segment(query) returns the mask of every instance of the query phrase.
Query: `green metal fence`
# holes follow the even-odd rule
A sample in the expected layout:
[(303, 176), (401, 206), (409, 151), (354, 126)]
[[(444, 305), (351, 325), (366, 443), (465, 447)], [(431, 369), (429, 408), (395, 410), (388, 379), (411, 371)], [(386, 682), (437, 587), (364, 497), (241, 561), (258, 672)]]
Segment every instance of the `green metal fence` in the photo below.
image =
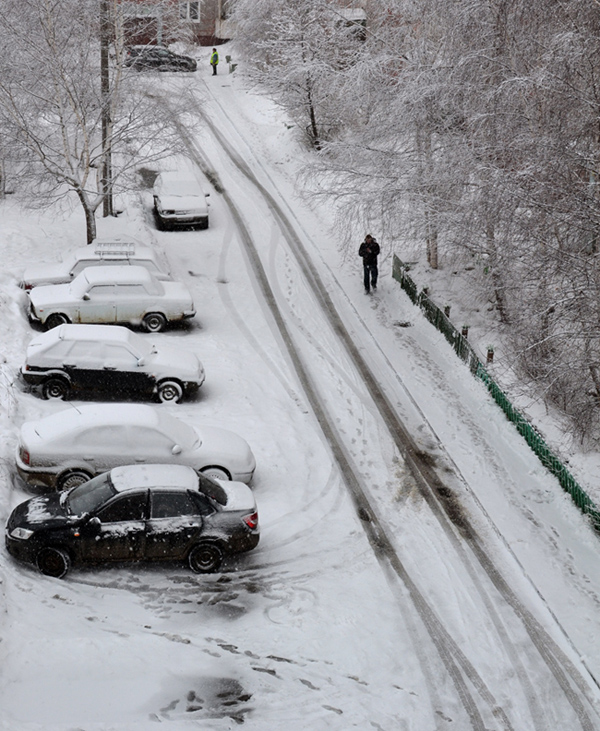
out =
[(600, 532), (600, 511), (585, 491), (576, 481), (559, 459), (549, 448), (541, 435), (511, 403), (506, 395), (494, 380), (479, 359), (469, 342), (454, 326), (446, 315), (429, 297), (426, 290), (419, 292), (416, 284), (408, 274), (408, 266), (394, 254), (392, 274), (415, 305), (419, 306), (425, 316), (445, 337), (460, 358), (468, 364), (471, 372), (485, 384), (489, 392), (508, 418), (512, 422), (542, 463), (558, 480), (561, 486), (570, 496), (584, 514), (589, 515), (592, 525), (596, 531)]

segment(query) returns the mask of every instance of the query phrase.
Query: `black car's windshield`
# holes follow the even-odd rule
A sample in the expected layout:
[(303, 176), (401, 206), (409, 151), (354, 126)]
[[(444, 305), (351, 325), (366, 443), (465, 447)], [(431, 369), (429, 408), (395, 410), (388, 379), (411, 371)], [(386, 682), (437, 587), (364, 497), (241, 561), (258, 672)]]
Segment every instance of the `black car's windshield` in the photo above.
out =
[(214, 500), (221, 505), (226, 506), (228, 501), (227, 493), (220, 484), (205, 475), (198, 475), (199, 486), (199, 490), (206, 495)]
[(93, 511), (103, 504), (109, 499), (117, 493), (110, 480), (110, 473), (105, 473), (94, 478), (89, 481), (74, 488), (68, 492), (65, 501), (68, 512), (74, 515), (81, 515)]

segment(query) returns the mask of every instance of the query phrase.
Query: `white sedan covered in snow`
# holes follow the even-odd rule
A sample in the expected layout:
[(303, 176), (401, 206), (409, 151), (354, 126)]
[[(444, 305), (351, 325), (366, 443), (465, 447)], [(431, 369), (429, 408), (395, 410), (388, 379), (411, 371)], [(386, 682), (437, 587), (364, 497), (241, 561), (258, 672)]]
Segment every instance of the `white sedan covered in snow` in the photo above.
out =
[(197, 471), (214, 478), (250, 483), (255, 470), (256, 461), (249, 445), (244, 439), (233, 432), (220, 428), (188, 424), (162, 411), (146, 404), (107, 404), (80, 405), (22, 425), (16, 453), (16, 466), (21, 477), (32, 486), (61, 490), (70, 488), (114, 467), (122, 465), (159, 462), (191, 466)]
[(145, 268), (138, 266), (97, 266), (85, 269), (69, 284), (41, 286), (31, 289), (29, 315), (31, 320), (40, 322), (50, 329), (64, 323), (123, 323), (143, 326), (149, 333), (163, 330), (169, 321), (178, 321), (195, 316), (195, 311), (191, 294), (182, 282), (172, 281), (160, 281)]

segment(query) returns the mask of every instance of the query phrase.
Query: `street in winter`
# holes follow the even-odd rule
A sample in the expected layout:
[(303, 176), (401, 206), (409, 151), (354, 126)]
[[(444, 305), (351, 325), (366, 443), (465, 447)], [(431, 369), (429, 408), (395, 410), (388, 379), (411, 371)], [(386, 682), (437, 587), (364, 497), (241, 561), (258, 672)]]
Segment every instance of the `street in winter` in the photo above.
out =
[[(104, 438), (139, 466), (152, 463), (162, 447), (139, 439), (157, 411), (183, 445), (168, 454), (173, 465), (226, 428), (222, 449), (243, 453), (247, 442), (257, 465), (228, 471), (205, 458), (206, 475), (257, 508), (260, 539), (255, 548), (225, 555), (214, 572), (193, 561), (104, 561), (80, 566), (75, 559), (61, 578), (3, 550), (0, 554), (0, 717), (5, 731), (129, 731), (165, 725), (171, 729), (332, 729), (524, 731), (600, 729), (600, 535), (537, 458), (488, 393), (392, 277), (392, 258), (415, 259), (413, 244), (380, 233), (374, 212), (371, 232), (380, 244), (378, 285), (366, 295), (359, 249), (367, 230), (335, 230), (339, 204), (334, 195), (308, 196), (305, 169), (312, 154), (292, 117), (237, 68), (231, 74), (224, 56), (237, 57), (234, 43), (219, 44), (219, 74), (212, 76), (210, 46), (195, 47), (195, 73), (142, 73), (132, 79), (163, 126), (171, 128), (168, 150), (148, 134), (146, 157), (129, 171), (131, 183), (114, 196), (115, 216), (94, 215), (97, 240), (132, 241), (149, 248), (165, 275), (162, 280), (135, 267), (138, 277), (168, 294), (172, 280), (182, 284), (193, 300), (173, 322), (134, 319), (121, 340), (139, 351), (137, 367), (143, 369), (156, 353), (174, 353), (178, 365), (202, 363), (190, 393), (156, 389), (145, 395), (109, 391), (59, 390), (59, 367), (53, 364), (54, 389), (25, 382), (29, 342), (53, 332), (65, 344), (74, 318), (43, 322), (60, 285), (42, 281), (85, 244), (90, 224), (76, 198), (63, 195), (34, 208), (24, 180), (0, 200), (2, 368), (0, 372), (2, 484), (0, 514), (5, 523), (16, 506), (44, 492), (24, 480), (22, 424), (46, 420), (27, 432), (34, 445), (74, 423), (65, 447), (100, 463)], [(176, 227), (157, 206), (157, 176), (172, 173), (208, 197), (200, 225)], [(485, 329), (485, 321), (468, 292), (449, 290), (470, 321)], [(97, 439), (83, 447), (85, 413), (106, 421)], [(88, 273), (86, 283), (117, 287), (123, 266), (118, 272)], [(595, 475), (593, 458), (572, 455), (582, 483)], [(51, 488), (81, 491), (81, 468), (71, 483), (60, 473)], [(85, 337), (87, 357), (111, 332)], [(41, 282), (26, 290), (20, 285), (35, 271)], [(168, 361), (166, 354), (151, 365), (153, 373)], [(101, 369), (120, 370), (109, 358)], [(32, 322), (30, 306), (42, 302)]]

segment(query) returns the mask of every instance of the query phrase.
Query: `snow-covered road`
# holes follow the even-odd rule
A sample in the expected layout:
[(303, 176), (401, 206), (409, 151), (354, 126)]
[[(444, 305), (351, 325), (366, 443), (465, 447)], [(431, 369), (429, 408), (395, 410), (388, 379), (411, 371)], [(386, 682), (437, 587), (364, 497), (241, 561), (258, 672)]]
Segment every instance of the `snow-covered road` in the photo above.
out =
[[(166, 252), (172, 271), (192, 289), (198, 315), (191, 327), (153, 337), (196, 351), (206, 366), (207, 381), (197, 402), (167, 408), (188, 419), (232, 427), (251, 442), (259, 464), (254, 486), (262, 524), (261, 546), (217, 577), (197, 577), (180, 568), (123, 568), (73, 572), (64, 582), (47, 579), (1, 555), (4, 607), (0, 704), (5, 729), (134, 729), (169, 722), (173, 728), (229, 728), (241, 723), (251, 728), (511, 729), (600, 728), (599, 693), (590, 673), (598, 675), (598, 541), (555, 482), (547, 476), (484, 391), (393, 283), (385, 263), (377, 300), (363, 296), (357, 265), (340, 257), (339, 244), (328, 231), (328, 212), (301, 201), (294, 192), (295, 159), (302, 154), (280, 113), (233, 77), (196, 79), (160, 78), (165, 95), (190, 94), (181, 122), (190, 151), (221, 193), (212, 190), (211, 227), (207, 232), (161, 233), (153, 230), (147, 190), (121, 220), (100, 224), (153, 241)], [(22, 221), (17, 202), (5, 201), (0, 242), (4, 255), (2, 340), (9, 375), (19, 367), (30, 331), (21, 311), (23, 295), (16, 287), (18, 272), (28, 260), (51, 260), (47, 240), (60, 242), (61, 253), (80, 243), (79, 214), (68, 219), (79, 231), (47, 217)], [(3, 465), (13, 488), (2, 494), (2, 517), (25, 496), (11, 469), (16, 430), (22, 420), (63, 408), (10, 388), (3, 396)], [(334, 320), (339, 316), (395, 418), (401, 417), (413, 445), (389, 421)], [(412, 328), (397, 328), (396, 321), (413, 321)]]

